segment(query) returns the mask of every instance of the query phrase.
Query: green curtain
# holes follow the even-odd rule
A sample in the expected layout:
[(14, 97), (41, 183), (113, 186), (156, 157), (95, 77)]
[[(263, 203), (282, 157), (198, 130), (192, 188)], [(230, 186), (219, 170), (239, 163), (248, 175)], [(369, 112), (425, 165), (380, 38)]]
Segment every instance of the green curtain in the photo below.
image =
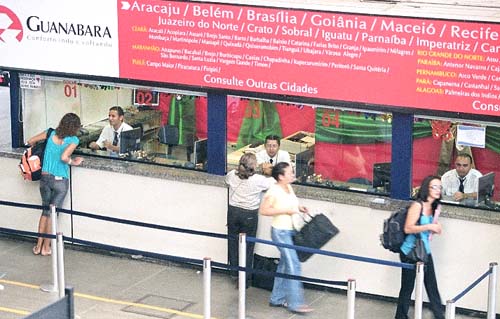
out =
[(414, 123), (413, 128), (413, 138), (422, 138), (432, 136), (432, 128), (429, 120), (425, 120), (423, 121), (419, 121)]
[(275, 103), (267, 101), (250, 100), (247, 107), (240, 129), (237, 144), (237, 148), (240, 148), (249, 144), (262, 143), (265, 141), (265, 137), (269, 135), (277, 135), (282, 137), (282, 133), (279, 115)]
[(195, 98), (192, 96), (187, 96), (177, 97), (178, 96), (171, 98), (171, 103), (169, 112), (168, 123), (169, 125), (173, 125), (178, 127), (179, 131), (179, 145), (185, 145), (189, 146), (194, 144), (194, 140), (196, 126), (195, 121)]
[(500, 153), (500, 127), (488, 126), (486, 129), (486, 148), (487, 148), (497, 153)]
[[(390, 122), (383, 119), (380, 115), (370, 114), (364, 114), (355, 112), (337, 111), (332, 109), (316, 108), (316, 141), (322, 142), (342, 144), (361, 144), (382, 143), (391, 142), (392, 138), (392, 126)], [(417, 138), (432, 136), (432, 129), (429, 121), (414, 122), (413, 137)]]

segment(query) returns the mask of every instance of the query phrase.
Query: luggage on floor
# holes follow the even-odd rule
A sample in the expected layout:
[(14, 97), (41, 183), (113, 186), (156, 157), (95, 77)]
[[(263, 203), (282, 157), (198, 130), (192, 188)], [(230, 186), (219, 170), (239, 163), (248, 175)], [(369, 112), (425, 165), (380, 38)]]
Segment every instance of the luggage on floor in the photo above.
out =
[[(263, 271), (275, 273), (279, 262), (279, 258), (275, 258), (262, 256), (254, 253), (253, 269), (257, 271)], [(273, 287), (274, 281), (274, 274), (256, 273), (252, 273), (252, 287), (262, 288), (271, 291)]]

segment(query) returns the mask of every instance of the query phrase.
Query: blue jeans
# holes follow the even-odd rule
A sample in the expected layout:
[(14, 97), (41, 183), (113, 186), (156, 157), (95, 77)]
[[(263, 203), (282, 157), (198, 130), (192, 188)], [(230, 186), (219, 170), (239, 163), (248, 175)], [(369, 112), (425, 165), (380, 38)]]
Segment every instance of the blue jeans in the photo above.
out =
[[(288, 305), (288, 309), (293, 311), (304, 305), (303, 285), (301, 281), (283, 278), (279, 277), (275, 277), (274, 281), (274, 285), (270, 299), (270, 303), (278, 305), (286, 302)], [(292, 275), (301, 276), (301, 265), (296, 250), (282, 247), (277, 247), (280, 252), (280, 260), (277, 268), (277, 272)], [(274, 242), (293, 245), (292, 235), (297, 232), (294, 230), (285, 230), (272, 227), (271, 235)]]
[[(57, 207), (61, 206), (65, 198), (69, 188), (69, 180), (65, 178), (57, 178), (50, 174), (42, 174), (39, 187), (41, 195), (42, 201), (42, 206), (47, 207), (50, 205), (54, 205)], [(50, 209), (44, 208), (42, 212), (42, 216), (50, 216)]]

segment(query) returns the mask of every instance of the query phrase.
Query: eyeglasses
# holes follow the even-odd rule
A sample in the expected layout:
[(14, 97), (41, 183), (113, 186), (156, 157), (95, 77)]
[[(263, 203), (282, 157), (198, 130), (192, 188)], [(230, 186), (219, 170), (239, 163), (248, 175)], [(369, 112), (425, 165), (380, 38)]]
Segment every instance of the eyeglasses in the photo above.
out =
[(441, 190), (443, 189), (442, 185), (430, 185), (430, 188), (434, 190)]
[(469, 164), (468, 163), (464, 164), (459, 163), (455, 163), (455, 166), (458, 167), (464, 167), (465, 168), (469, 166)]
[(265, 148), (269, 148), (273, 149), (275, 148), (279, 148), (279, 145), (277, 144), (265, 144)]

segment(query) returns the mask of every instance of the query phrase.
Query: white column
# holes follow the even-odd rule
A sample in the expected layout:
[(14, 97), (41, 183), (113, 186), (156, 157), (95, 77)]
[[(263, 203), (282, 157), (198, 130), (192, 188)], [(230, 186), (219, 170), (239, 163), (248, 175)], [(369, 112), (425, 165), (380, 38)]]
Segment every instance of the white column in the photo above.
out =
[[(57, 260), (57, 242), (55, 237), (51, 239), (51, 246), (52, 268), (52, 283), (44, 284), (40, 285), (40, 289), (45, 292), (58, 292), (58, 283)], [(51, 212), (50, 216), (51, 220), (51, 235), (56, 235), (57, 231), (57, 220), (56, 207), (53, 205), (50, 206)]]
[(487, 319), (495, 319), (496, 317), (496, 296), (497, 274), (497, 266), (499, 265), (495, 262), (491, 262), (493, 263), (490, 263), (491, 274), (489, 275), (488, 294), (488, 302), (487, 315)]
[(63, 246), (64, 248), (63, 236), (62, 232), (58, 232), (57, 235), (56, 239), (57, 243), (57, 248), (55, 252), (54, 250), (52, 254), (57, 253), (57, 272), (58, 286), (59, 298), (64, 298), (65, 294), (65, 278), (64, 259)]
[(205, 257), (203, 261), (203, 282), (204, 304), (204, 319), (210, 319), (211, 313), (211, 260), (209, 257)]
[(422, 319), (423, 294), (424, 282), (424, 263), (420, 262), (419, 261), (416, 265), (416, 277), (415, 282), (416, 280), (415, 289), (415, 308), (414, 306), (415, 312), (415, 319)]
[[(237, 273), (239, 273), (238, 284), (239, 282), (239, 306), (238, 319), (245, 319), (245, 315), (246, 311), (245, 307), (246, 281), (246, 272), (241, 270)], [(239, 267), (246, 267), (246, 233), (239, 233)]]
[(446, 314), (445, 319), (455, 319), (455, 302), (452, 300), (448, 300), (446, 303)]
[(354, 279), (350, 279), (348, 280), (347, 293), (347, 319), (354, 319), (355, 317), (355, 304), (356, 284), (356, 280)]

